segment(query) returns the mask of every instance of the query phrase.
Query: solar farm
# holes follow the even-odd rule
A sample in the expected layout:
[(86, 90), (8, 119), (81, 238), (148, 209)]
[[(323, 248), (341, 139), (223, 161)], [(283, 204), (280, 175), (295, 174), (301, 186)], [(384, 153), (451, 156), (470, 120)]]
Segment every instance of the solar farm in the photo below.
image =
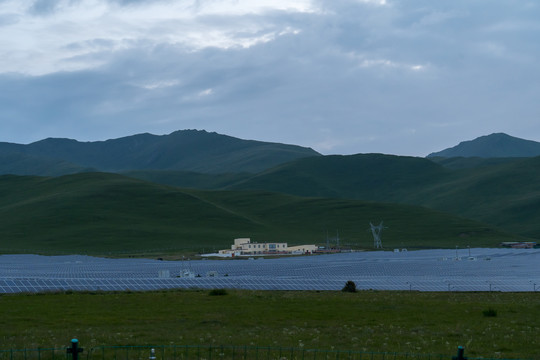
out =
[(168, 289), (202, 289), (225, 288), (271, 290), (341, 290), (347, 280), (355, 281), (358, 290), (465, 291), (530, 292), (540, 290), (540, 249), (481, 249), (357, 252), (293, 257), (236, 259), (232, 260), (196, 260), (166, 261), (146, 259), (113, 259), (76, 255), (62, 256), (0, 255), (0, 293), (75, 291), (142, 291)]

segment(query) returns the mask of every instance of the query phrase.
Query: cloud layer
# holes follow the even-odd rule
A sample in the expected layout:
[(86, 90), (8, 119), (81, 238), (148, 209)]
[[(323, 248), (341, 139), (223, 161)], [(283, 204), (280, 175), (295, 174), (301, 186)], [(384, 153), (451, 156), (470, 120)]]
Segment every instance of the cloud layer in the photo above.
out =
[(48, 137), (68, 137), (83, 140), (99, 140), (146, 132), (161, 134), (188, 128), (205, 129), (243, 138), (300, 144), (327, 153), (378, 152), (422, 156), (477, 136), (498, 132), (540, 141), (540, 74), (538, 68), (540, 28), (540, 6), (534, 1), (467, 1), (437, 2), (425, 0), (177, 0), (0, 0), (0, 140), (25, 143)]

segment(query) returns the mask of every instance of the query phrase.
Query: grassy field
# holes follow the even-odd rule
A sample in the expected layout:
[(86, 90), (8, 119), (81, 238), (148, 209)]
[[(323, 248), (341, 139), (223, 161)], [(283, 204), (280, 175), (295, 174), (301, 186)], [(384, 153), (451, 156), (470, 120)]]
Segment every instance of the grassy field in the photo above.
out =
[(513, 241), (521, 238), (481, 223), (417, 206), (379, 203), (341, 199), (307, 198), (266, 192), (242, 191), (202, 191), (182, 189), (155, 184), (113, 174), (99, 173), (89, 173), (54, 178), (0, 176), (0, 252), (55, 254), (73, 253), (121, 256), (129, 254), (156, 256), (160, 254), (209, 252), (230, 247), (234, 238), (249, 237), (258, 242), (275, 241), (286, 242), (291, 245), (306, 244), (325, 244), (327, 233), (332, 237), (339, 231), (340, 244), (358, 249), (370, 249), (374, 246), (368, 223), (384, 221), (387, 228), (383, 234), (383, 244), (389, 248), (397, 247), (418, 248), (497, 247), (501, 241)]
[(359, 154), (347, 156), (330, 156), (306, 158), (285, 164), (229, 185), (224, 189), (233, 190), (266, 190), (302, 196), (316, 196), (336, 198), (357, 199), (387, 203), (413, 204), (443, 211), (496, 226), (507, 231), (526, 236), (538, 238), (540, 231), (540, 225), (536, 220), (540, 214), (540, 184), (537, 180), (540, 176), (540, 157), (526, 159), (479, 161), (476, 165), (465, 168), (449, 169), (427, 159), (410, 157), (375, 154)]
[(327, 349), (404, 352), (454, 355), (458, 345), (466, 347), (466, 355), (473, 357), (540, 358), (540, 298), (538, 293), (427, 293), (405, 292), (310, 292), (244, 291), (228, 290), (224, 296), (210, 296), (208, 291), (189, 290), (185, 291), (102, 293), (66, 293), (29, 295), (25, 294), (0, 296), (0, 349), (12, 348), (67, 347), (71, 338), (78, 338), (82, 346), (88, 348), (103, 345), (233, 345), (297, 347)]

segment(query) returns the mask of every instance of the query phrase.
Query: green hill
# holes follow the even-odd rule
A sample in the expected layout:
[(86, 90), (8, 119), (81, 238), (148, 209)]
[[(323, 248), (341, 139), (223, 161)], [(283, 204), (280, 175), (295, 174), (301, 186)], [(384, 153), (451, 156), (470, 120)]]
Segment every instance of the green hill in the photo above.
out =
[(428, 157), (444, 157), (448, 158), (455, 157), (469, 157), (492, 158), (517, 157), (531, 157), (540, 156), (540, 143), (538, 142), (513, 137), (503, 133), (497, 133), (480, 137), (473, 140), (462, 142), (456, 146), (434, 153), (428, 155)]
[(413, 203), (454, 213), (466, 217), (489, 223), (505, 230), (540, 239), (540, 225), (537, 220), (540, 216), (540, 157), (524, 159), (519, 159), (513, 162), (499, 164), (477, 168), (473, 170), (462, 170), (454, 172), (444, 180), (422, 190), (405, 199), (409, 203)]
[(136, 170), (132, 171), (121, 172), (122, 175), (158, 184), (166, 185), (184, 188), (203, 189), (222, 189), (252, 176), (254, 174), (243, 173), (209, 174), (185, 171), (163, 170)]
[(229, 192), (186, 190), (154, 184), (117, 175), (100, 173), (86, 173), (55, 178), (0, 176), (0, 252), (52, 253), (123, 254), (159, 254), (179, 252), (206, 252), (229, 247), (235, 237), (250, 237), (255, 241), (285, 241), (290, 244), (325, 243), (326, 234), (339, 231), (341, 244), (361, 248), (372, 248), (373, 241), (368, 230), (369, 223), (383, 220), (388, 228), (383, 235), (383, 243), (387, 247), (423, 248), (465, 246), (497, 246), (499, 242), (512, 240), (517, 238), (486, 225), (447, 214), (415, 206), (372, 203), (362, 201), (297, 197), (288, 195), (263, 192)]
[(429, 160), (444, 166), (446, 168), (455, 170), (460, 169), (471, 169), (488, 166), (518, 161), (524, 159), (524, 158), (515, 157), (497, 158), (464, 157), (452, 157), (448, 158), (444, 157), (429, 157)]
[[(2, 161), (2, 155), (14, 153), (34, 157), (34, 161), (40, 158), (69, 163), (81, 168), (92, 168), (98, 171), (117, 172), (133, 170), (165, 170), (188, 171), (203, 173), (224, 173), (247, 172), (255, 173), (298, 158), (321, 155), (311, 149), (293, 145), (246, 140), (204, 131), (184, 130), (161, 136), (142, 134), (104, 141), (88, 142), (80, 142), (75, 140), (50, 138), (27, 145), (0, 143), (0, 173), (46, 175), (41, 169), (42, 165), (21, 169), (10, 166)], [(66, 168), (64, 174), (79, 171)]]
[[(240, 191), (253, 190), (277, 192), (300, 196), (313, 196), (420, 205), (434, 209), (448, 212), (494, 225), (511, 232), (540, 239), (540, 224), (536, 219), (540, 218), (540, 157), (520, 159), (512, 161), (496, 161), (490, 164), (482, 162), (481, 166), (450, 169), (427, 159), (375, 154), (346, 156), (330, 156), (301, 159), (223, 186), (224, 189)], [(212, 185), (209, 180), (205, 180), (206, 187), (211, 189)]]
[(40, 174), (44, 176), (59, 176), (65, 174), (82, 172), (95, 171), (95, 170), (76, 165), (62, 160), (52, 159), (38, 156), (28, 155), (21, 153), (0, 153), (0, 174), (6, 174), (29, 175)]
[(166, 251), (170, 249), (203, 249), (204, 243), (213, 244), (219, 239), (229, 240), (241, 230), (250, 231), (260, 227), (247, 219), (216, 207), (188, 193), (175, 189), (151, 184), (117, 175), (100, 173), (86, 173), (55, 178), (4, 176), (0, 178), (0, 191), (3, 195), (0, 204), (0, 226), (2, 237), (0, 248), (4, 251), (90, 253), (157, 251)]
[(268, 191), (307, 197), (322, 197), (418, 205), (447, 212), (493, 225), (510, 232), (540, 239), (540, 224), (537, 220), (540, 216), (540, 157), (531, 158), (491, 159), (469, 158), (428, 159), (376, 154), (361, 154), (346, 156), (324, 156), (300, 159), (257, 174), (207, 175), (188, 173), (140, 173), (128, 175), (159, 183), (192, 188), (243, 191), (249, 190)]
[(450, 171), (429, 160), (421, 158), (376, 154), (360, 154), (347, 156), (330, 156), (302, 159), (282, 165), (228, 186), (225, 189), (238, 190), (261, 190), (281, 192), (302, 196), (311, 196), (332, 197), (367, 200), (372, 201), (398, 202), (411, 193), (438, 182), (447, 177)]

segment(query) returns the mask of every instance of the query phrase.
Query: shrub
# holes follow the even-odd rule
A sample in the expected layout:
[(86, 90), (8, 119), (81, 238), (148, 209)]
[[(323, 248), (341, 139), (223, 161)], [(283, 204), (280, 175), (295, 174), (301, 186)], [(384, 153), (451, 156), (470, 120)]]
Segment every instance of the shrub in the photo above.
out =
[(227, 295), (227, 293), (226, 289), (212, 289), (209, 293), (210, 296), (218, 296)]
[(356, 292), (356, 284), (352, 281), (348, 280), (342, 290), (344, 292)]
[(497, 311), (491, 308), (488, 309), (483, 311), (484, 318), (485, 317), (496, 317), (497, 315)]

